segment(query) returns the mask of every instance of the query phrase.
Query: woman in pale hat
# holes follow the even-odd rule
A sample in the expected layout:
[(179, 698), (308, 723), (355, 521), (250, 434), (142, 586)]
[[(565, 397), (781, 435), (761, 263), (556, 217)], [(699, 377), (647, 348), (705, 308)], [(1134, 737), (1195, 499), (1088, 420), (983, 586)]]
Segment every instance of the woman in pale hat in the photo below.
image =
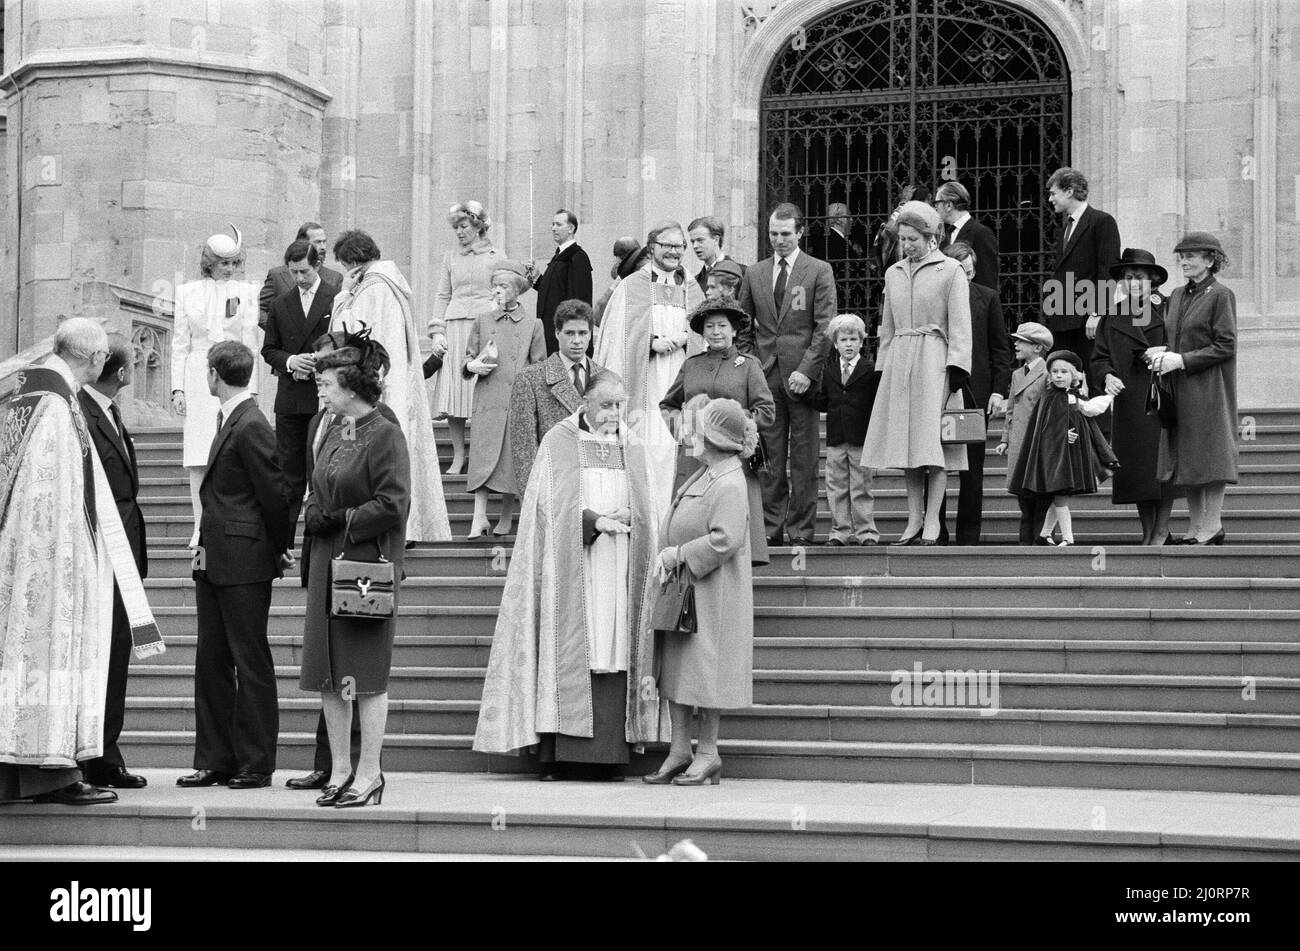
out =
[(1220, 545), (1226, 539), (1220, 515), (1227, 484), (1238, 482), (1235, 294), (1217, 280), (1216, 273), (1229, 263), (1218, 238), (1207, 232), (1188, 233), (1174, 248), (1181, 271), (1189, 283), (1172, 291), (1165, 317), (1167, 347), (1154, 347), (1146, 351), (1152, 370), (1171, 379), (1176, 418), (1172, 427), (1162, 428), (1158, 461), (1159, 478), (1170, 481), (1186, 491), (1191, 523), (1180, 544)]
[[(257, 353), (261, 350), (257, 283), (239, 280), (246, 259), (239, 230), (232, 224), (233, 236), (221, 233), (212, 235), (202, 247), (200, 261), (201, 279), (182, 284), (176, 291), (172, 345), (172, 382), (171, 403), (173, 412), (183, 418), (183, 464), (189, 475), (194, 522), (190, 546), (197, 546), (201, 509), (199, 493), (216, 427), (220, 401), (207, 390), (207, 352), (212, 345), (229, 339), (241, 342)], [(257, 373), (253, 374), (250, 388), (257, 393)]]
[[(687, 359), (659, 405), (667, 425), (678, 439), (677, 471), (674, 486), (680, 486), (701, 465), (694, 453), (691, 420), (682, 408), (702, 394), (711, 399), (726, 398), (736, 400), (760, 429), (771, 425), (775, 418), (775, 403), (756, 356), (738, 353), (734, 338), (750, 323), (747, 313), (730, 297), (719, 297), (700, 304), (689, 316), (689, 327), (705, 340), (706, 350)], [(756, 473), (746, 466), (746, 482), (751, 504), (751, 558), (754, 564), (768, 564), (769, 556), (763, 519), (761, 489)], [(710, 272), (709, 281), (724, 266), (736, 263), (724, 259)]]
[(466, 348), (477, 316), (495, 313), (497, 306), (492, 294), (492, 274), (506, 253), (494, 247), (486, 236), (492, 222), (481, 204), (475, 200), (455, 204), (449, 210), (447, 219), (456, 236), (457, 248), (443, 255), (429, 331), (436, 341), (445, 339), (444, 365), (432, 384), (432, 410), (434, 418), (447, 418), (454, 457), (446, 474), (458, 474), (465, 470), (465, 423), (472, 413), (474, 380), (463, 373)]
[(1170, 483), (1159, 480), (1157, 469), (1161, 426), (1157, 417), (1146, 414), (1146, 401), (1150, 374), (1145, 355), (1150, 348), (1167, 346), (1165, 319), (1167, 300), (1160, 289), (1169, 276), (1148, 250), (1129, 248), (1124, 250), (1120, 262), (1110, 268), (1110, 277), (1119, 284), (1120, 295), (1108, 304), (1096, 336), (1091, 361), (1092, 376), (1103, 383), (1105, 392), (1115, 398), (1112, 410), (1111, 445), (1120, 465), (1114, 476), (1110, 501), (1118, 505), (1136, 504), (1143, 532), (1142, 545), (1171, 544), (1168, 525), (1175, 498), (1184, 494)]
[[(721, 711), (752, 706), (753, 601), (748, 502), (743, 461), (757, 446), (757, 428), (738, 401), (697, 396), (686, 408), (694, 413), (695, 451), (702, 466), (676, 493), (659, 537), (664, 546), (657, 559), (663, 576), (682, 566), (693, 582), (698, 630), (689, 634), (659, 632), (656, 636), (657, 687), (660, 697), (669, 701), (672, 726), (671, 750), (658, 772), (642, 778), (648, 784), (704, 785), (720, 783), (722, 764), (717, 748)], [(700, 708), (699, 744), (693, 758), (691, 751), (692, 708)]]
[(973, 352), (968, 280), (961, 265), (937, 249), (943, 223), (937, 210), (921, 201), (907, 201), (900, 207), (895, 221), (899, 244), (905, 256), (886, 270), (877, 364), (882, 375), (864, 446), (862, 465), (871, 469), (903, 469), (908, 505), (908, 521), (898, 545), (937, 545), (940, 507), (947, 484), (947, 472), (966, 469), (966, 445), (944, 445), (941, 441), (941, 411), (968, 382)]
[(470, 446), (466, 488), (474, 494), (474, 514), (468, 538), (477, 539), (488, 531), (487, 494), (494, 491), (502, 496), (502, 510), (493, 534), (499, 537), (511, 533), (515, 500), (524, 487), (517, 484), (509, 441), (508, 419), (513, 381), (523, 366), (547, 359), (542, 323), (519, 302), (520, 295), (532, 289), (523, 264), (500, 258), (492, 275), (492, 293), (497, 309), (474, 320), (464, 357), (464, 373), (474, 384), (474, 437)]

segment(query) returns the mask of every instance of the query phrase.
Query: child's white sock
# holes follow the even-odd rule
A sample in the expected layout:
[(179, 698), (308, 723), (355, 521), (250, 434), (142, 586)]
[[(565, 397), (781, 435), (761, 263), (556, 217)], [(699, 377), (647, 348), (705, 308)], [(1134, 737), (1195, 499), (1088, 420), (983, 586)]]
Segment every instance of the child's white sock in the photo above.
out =
[(1074, 539), (1072, 531), (1072, 522), (1071, 513), (1067, 505), (1061, 505), (1059, 506), (1053, 506), (1053, 510), (1056, 514), (1056, 517), (1060, 524), (1063, 542), (1073, 543)]
[(1041, 537), (1050, 539), (1057, 522), (1057, 510), (1055, 506), (1049, 506), (1046, 513), (1042, 530), (1040, 533)]

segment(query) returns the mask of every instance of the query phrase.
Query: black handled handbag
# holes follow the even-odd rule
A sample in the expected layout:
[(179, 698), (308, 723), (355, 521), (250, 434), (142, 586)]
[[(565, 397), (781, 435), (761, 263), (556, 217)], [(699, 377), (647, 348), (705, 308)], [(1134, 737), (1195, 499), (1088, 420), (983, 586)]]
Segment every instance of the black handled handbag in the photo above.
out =
[(686, 565), (679, 565), (661, 585), (652, 610), (652, 629), (658, 632), (685, 634), (696, 633), (697, 629), (694, 584)]
[(376, 538), (377, 561), (367, 561), (344, 558), (354, 513), (349, 512), (345, 527), (343, 547), (331, 561), (330, 585), (331, 589), (330, 618), (335, 619), (382, 621), (392, 619), (395, 613), (395, 598), (394, 565), (385, 558)]
[(1147, 415), (1157, 417), (1162, 428), (1171, 429), (1175, 427), (1177, 418), (1175, 397), (1172, 382), (1152, 370), (1150, 377), (1145, 400), (1145, 411)]

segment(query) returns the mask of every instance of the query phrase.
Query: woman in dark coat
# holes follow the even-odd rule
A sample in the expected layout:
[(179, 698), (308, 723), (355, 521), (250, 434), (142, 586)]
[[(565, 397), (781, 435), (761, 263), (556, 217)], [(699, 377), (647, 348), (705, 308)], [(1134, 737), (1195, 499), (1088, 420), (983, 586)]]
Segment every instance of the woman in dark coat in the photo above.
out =
[(1091, 365), (1094, 379), (1104, 380), (1104, 392), (1114, 397), (1111, 446), (1120, 463), (1112, 488), (1112, 504), (1136, 504), (1143, 531), (1142, 545), (1171, 544), (1168, 527), (1174, 499), (1183, 494), (1170, 483), (1157, 479), (1160, 426), (1158, 417), (1146, 413), (1146, 399), (1150, 376), (1145, 354), (1149, 348), (1167, 345), (1165, 322), (1167, 301), (1158, 290), (1169, 277), (1150, 252), (1140, 249), (1125, 249), (1120, 263), (1109, 268), (1112, 279), (1119, 281), (1126, 295), (1108, 306), (1095, 341)]
[(1238, 482), (1237, 458), (1236, 327), (1235, 295), (1214, 277), (1228, 262), (1218, 238), (1206, 232), (1193, 232), (1185, 236), (1174, 249), (1187, 285), (1173, 290), (1165, 320), (1169, 349), (1148, 351), (1154, 370), (1163, 376), (1172, 374), (1176, 419), (1173, 427), (1162, 430), (1159, 454), (1159, 477), (1186, 490), (1191, 523), (1180, 544), (1223, 544), (1225, 536), (1220, 515), (1227, 484)]
[[(760, 429), (771, 425), (775, 418), (775, 403), (757, 359), (751, 355), (740, 354), (734, 344), (735, 336), (748, 324), (748, 317), (730, 296), (707, 301), (696, 308), (689, 318), (691, 330), (705, 338), (707, 350), (687, 358), (659, 406), (670, 431), (677, 435), (679, 443), (674, 491), (701, 466), (693, 452), (691, 427), (682, 425), (682, 408), (694, 397), (703, 394), (711, 398), (731, 398), (743, 407)], [(749, 466), (744, 466), (749, 496), (752, 564), (763, 565), (770, 561), (764, 527), (761, 490), (757, 477)]]
[[(405, 527), (409, 508), (410, 466), (404, 433), (375, 409), (381, 390), (380, 364), (384, 358), (377, 344), (365, 342), (361, 348), (346, 347), (323, 356), (317, 363), (318, 385), (327, 409), (343, 418), (327, 431), (316, 454), (309, 495), (303, 510), (311, 539), (306, 622), (300, 685), (305, 690), (321, 692), (332, 752), (332, 775), (316, 804), (340, 808), (381, 802), (385, 784), (379, 762), (388, 709), (388, 688), (395, 620), (343, 620), (330, 618), (330, 561), (336, 556), (369, 561), (381, 555), (393, 564), (395, 603), (400, 589)], [(361, 720), (361, 755), (354, 771), (349, 772), (352, 696), (356, 696)]]

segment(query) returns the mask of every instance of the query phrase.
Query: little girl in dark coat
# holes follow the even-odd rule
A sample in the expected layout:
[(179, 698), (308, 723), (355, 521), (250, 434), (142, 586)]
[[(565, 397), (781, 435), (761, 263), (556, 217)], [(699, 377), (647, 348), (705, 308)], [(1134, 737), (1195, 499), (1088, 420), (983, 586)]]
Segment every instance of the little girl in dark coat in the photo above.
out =
[(1093, 418), (1110, 408), (1113, 397), (1104, 394), (1088, 401), (1081, 360), (1074, 352), (1061, 350), (1050, 354), (1047, 359), (1048, 376), (1044, 382), (1044, 392), (1035, 406), (1009, 485), (1010, 491), (1019, 496), (1052, 496), (1052, 504), (1036, 544), (1050, 545), (1053, 530), (1059, 521), (1063, 545), (1073, 544), (1072, 520), (1068, 505), (1069, 496), (1093, 493), (1118, 465), (1116, 458)]

